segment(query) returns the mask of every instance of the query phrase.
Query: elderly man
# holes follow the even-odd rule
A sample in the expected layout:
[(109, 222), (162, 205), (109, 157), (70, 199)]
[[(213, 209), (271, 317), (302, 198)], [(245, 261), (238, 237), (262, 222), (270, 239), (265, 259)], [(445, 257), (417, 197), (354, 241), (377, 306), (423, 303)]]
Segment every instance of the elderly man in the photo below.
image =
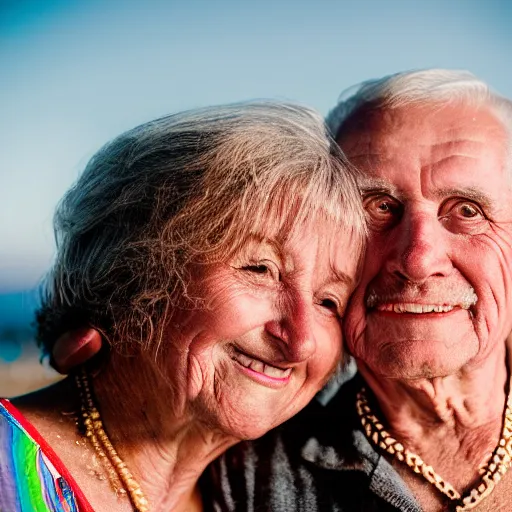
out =
[(510, 385), (505, 340), (512, 327), (512, 181), (511, 155), (512, 103), (490, 92), (486, 85), (465, 72), (432, 70), (399, 74), (363, 84), (355, 94), (339, 104), (327, 118), (336, 139), (349, 158), (362, 171), (361, 187), (371, 232), (363, 274), (344, 321), (346, 347), (357, 363), (358, 371), (327, 404), (311, 403), (302, 413), (257, 441), (233, 448), (215, 467), (221, 491), (219, 510), (328, 511), (385, 511), (512, 510), (512, 471), (508, 472), (512, 453), (512, 404), (508, 405)]
[[(225, 496), (232, 509), (244, 509), (239, 504), (248, 503), (247, 509), (369, 511), (512, 510), (512, 471), (508, 473), (512, 451), (512, 410), (508, 407), (509, 379), (504, 342), (512, 327), (512, 174), (510, 154), (512, 103), (490, 93), (485, 85), (467, 73), (431, 70), (396, 75), (364, 84), (355, 95), (336, 106), (328, 120), (338, 142), (351, 161), (362, 171), (361, 186), (371, 232), (363, 275), (344, 320), (346, 346), (357, 362), (359, 375), (349, 381), (327, 405), (311, 404), (303, 413), (257, 442), (227, 454), (223, 468)], [(245, 478), (230, 470), (243, 463)]]

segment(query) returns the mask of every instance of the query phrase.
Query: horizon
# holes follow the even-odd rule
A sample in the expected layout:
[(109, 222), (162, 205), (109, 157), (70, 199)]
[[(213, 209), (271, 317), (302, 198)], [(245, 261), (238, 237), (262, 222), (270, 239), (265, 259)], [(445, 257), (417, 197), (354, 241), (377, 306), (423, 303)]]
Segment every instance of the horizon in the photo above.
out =
[(7, 193), (0, 205), (2, 249), (0, 255), (0, 293), (35, 288), (52, 262), (54, 247), (51, 219), (57, 201), (82, 171), (88, 159), (109, 139), (138, 124), (167, 113), (208, 105), (264, 97), (286, 99), (311, 106), (325, 115), (343, 90), (364, 80), (411, 68), (439, 67), (468, 69), (505, 95), (512, 96), (512, 72), (504, 65), (512, 52), (512, 5), (503, 0), (493, 0), (484, 5), (476, 0), (448, 3), (438, 0), (410, 3), (394, 0), (382, 4), (376, 0), (307, 3), (283, 1), (241, 4), (232, 0), (221, 0), (214, 4), (201, 0), (184, 3), (148, 0), (143, 7), (135, 1), (93, 0), (82, 5), (63, 1), (6, 0), (0, 9), (0, 63), (6, 75), (0, 100), (3, 115), (0, 121), (0, 134), (5, 146), (0, 155), (0, 185)]

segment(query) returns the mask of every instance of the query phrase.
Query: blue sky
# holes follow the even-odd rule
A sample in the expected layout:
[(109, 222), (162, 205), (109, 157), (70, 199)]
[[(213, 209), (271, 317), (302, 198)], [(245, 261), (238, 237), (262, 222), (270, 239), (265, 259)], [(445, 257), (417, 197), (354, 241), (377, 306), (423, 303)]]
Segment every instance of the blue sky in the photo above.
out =
[(26, 289), (35, 286), (50, 263), (53, 254), (52, 213), (59, 198), (79, 174), (90, 156), (107, 140), (137, 124), (163, 114), (197, 106), (262, 97), (284, 98), (311, 105), (325, 114), (343, 89), (369, 78), (411, 68), (442, 67), (469, 69), (502, 93), (512, 97), (512, 34), (512, 3), (505, 0), (415, 0), (348, 0), (286, 1), (179, 0), (134, 2), (128, 0), (50, 1), (0, 0), (0, 67), (1, 71), (0, 118), (0, 220), (0, 293)]

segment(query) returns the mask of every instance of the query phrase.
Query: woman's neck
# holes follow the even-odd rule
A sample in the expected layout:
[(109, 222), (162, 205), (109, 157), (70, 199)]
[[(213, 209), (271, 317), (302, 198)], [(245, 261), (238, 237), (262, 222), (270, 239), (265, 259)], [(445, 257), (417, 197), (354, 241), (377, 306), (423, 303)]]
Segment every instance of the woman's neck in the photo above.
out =
[(180, 510), (198, 500), (197, 482), (207, 465), (239, 440), (220, 431), (197, 418), (193, 409), (184, 398), (186, 383), (173, 387), (166, 383), (148, 356), (142, 355), (132, 358), (113, 355), (106, 368), (91, 381), (104, 426), (111, 442), (141, 487), (153, 510)]

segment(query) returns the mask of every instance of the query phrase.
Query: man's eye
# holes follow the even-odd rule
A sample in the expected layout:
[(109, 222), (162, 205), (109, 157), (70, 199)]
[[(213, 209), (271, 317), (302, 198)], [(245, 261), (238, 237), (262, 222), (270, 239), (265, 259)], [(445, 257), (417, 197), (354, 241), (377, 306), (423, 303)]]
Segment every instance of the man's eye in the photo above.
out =
[(387, 202), (382, 202), (377, 204), (377, 208), (380, 212), (385, 213), (392, 213), (392, 206)]
[(469, 203), (462, 203), (459, 207), (459, 211), (462, 217), (471, 218), (476, 217), (479, 213), (479, 211), (476, 206), (473, 205)]
[(402, 215), (403, 207), (401, 203), (392, 197), (385, 195), (380, 195), (376, 196), (369, 196), (365, 198), (363, 204), (368, 216), (370, 228), (380, 230), (391, 228), (398, 223)]
[(476, 234), (481, 233), (488, 227), (488, 220), (479, 205), (469, 201), (455, 198), (448, 201), (442, 205), (440, 213), (440, 220), (446, 228), (453, 233), (462, 234)]

